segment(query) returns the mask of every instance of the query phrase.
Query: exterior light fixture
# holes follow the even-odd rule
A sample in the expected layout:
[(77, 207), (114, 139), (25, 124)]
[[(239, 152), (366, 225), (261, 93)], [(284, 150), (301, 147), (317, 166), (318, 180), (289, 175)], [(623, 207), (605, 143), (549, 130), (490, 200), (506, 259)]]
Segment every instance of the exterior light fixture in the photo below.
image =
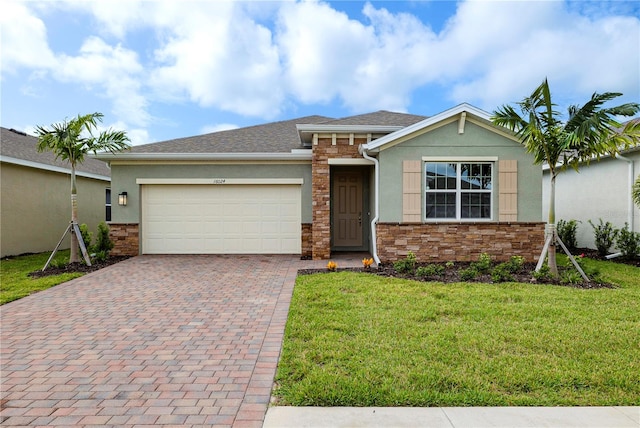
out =
[(118, 194), (118, 204), (121, 206), (126, 206), (127, 204), (127, 192), (123, 192)]

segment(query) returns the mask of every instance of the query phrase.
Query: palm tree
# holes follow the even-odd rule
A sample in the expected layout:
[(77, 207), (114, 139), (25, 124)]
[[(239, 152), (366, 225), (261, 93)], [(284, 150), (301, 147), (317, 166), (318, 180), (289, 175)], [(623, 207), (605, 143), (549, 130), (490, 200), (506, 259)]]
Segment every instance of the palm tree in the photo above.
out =
[[(84, 162), (85, 155), (90, 152), (107, 151), (113, 153), (129, 148), (129, 139), (124, 131), (117, 131), (107, 130), (94, 135), (98, 122), (102, 122), (103, 114), (99, 113), (80, 115), (68, 121), (51, 125), (51, 129), (41, 126), (35, 127), (38, 138), (37, 148), (39, 152), (50, 151), (56, 155), (56, 159), (61, 159), (69, 162), (71, 169), (71, 222), (76, 225), (78, 220), (76, 174), (76, 166)], [(75, 233), (71, 233), (71, 240), (70, 263), (75, 263), (79, 261), (78, 252), (78, 238)]]
[[(623, 126), (615, 118), (636, 115), (640, 109), (640, 104), (629, 103), (614, 107), (604, 108), (603, 104), (621, 95), (620, 93), (596, 93), (581, 107), (573, 105), (568, 108), (568, 118), (564, 122), (552, 100), (547, 78), (530, 95), (517, 104), (522, 114), (518, 113), (514, 107), (506, 105), (495, 111), (491, 119), (496, 124), (514, 131), (528, 152), (534, 155), (534, 164), (546, 163), (549, 168), (551, 181), (548, 222), (546, 231), (548, 246), (548, 263), (551, 273), (557, 276), (556, 251), (555, 247), (558, 237), (555, 225), (555, 186), (558, 173), (570, 165), (577, 171), (581, 162), (587, 163), (604, 155), (616, 155), (621, 150), (637, 143), (640, 139), (640, 123), (631, 120)], [(541, 257), (545, 257), (545, 249)]]

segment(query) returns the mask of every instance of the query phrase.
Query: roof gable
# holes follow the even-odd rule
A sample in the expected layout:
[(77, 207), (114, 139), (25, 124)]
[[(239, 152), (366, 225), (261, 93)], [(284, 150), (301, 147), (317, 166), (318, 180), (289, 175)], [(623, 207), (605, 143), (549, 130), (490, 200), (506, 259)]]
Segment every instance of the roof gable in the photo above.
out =
[(460, 128), (464, 130), (464, 122), (467, 118), (472, 119), (484, 127), (502, 135), (517, 141), (514, 135), (504, 128), (498, 127), (492, 124), (489, 113), (466, 103), (463, 103), (445, 111), (408, 126), (377, 139), (367, 144), (363, 145), (362, 149), (369, 151), (377, 151), (406, 140), (409, 136), (417, 134), (439, 125), (448, 123), (458, 118), (461, 123)]
[[(64, 161), (56, 158), (55, 154), (49, 151), (41, 152), (37, 152), (37, 138), (20, 131), (0, 127), (0, 155), (3, 161), (42, 169), (53, 170), (60, 172), (70, 173), (70, 165), (68, 161)], [(82, 164), (77, 165), (76, 170), (78, 175), (89, 174), (108, 178), (110, 175), (110, 170), (104, 162), (86, 156)]]

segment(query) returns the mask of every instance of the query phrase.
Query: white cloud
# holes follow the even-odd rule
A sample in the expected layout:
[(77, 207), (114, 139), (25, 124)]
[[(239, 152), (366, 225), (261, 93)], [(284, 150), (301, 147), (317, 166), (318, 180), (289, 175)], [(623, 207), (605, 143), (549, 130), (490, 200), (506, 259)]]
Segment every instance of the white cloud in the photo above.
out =
[(55, 58), (47, 43), (47, 32), (44, 22), (31, 14), (27, 7), (22, 3), (15, 1), (5, 1), (2, 6), (2, 12), (0, 16), (0, 39), (2, 43), (2, 49), (0, 49), (0, 66), (3, 73), (6, 71), (13, 72), (22, 67), (37, 69), (49, 68), (55, 65)]
[(212, 133), (229, 130), (237, 129), (240, 127), (239, 126), (235, 124), (225, 123), (221, 123), (219, 124), (203, 126), (200, 130), (201, 133), (204, 134)]
[(243, 115), (266, 117), (275, 117), (280, 111), (284, 98), (281, 82), (278, 48), (272, 43), (271, 32), (251, 18), (240, 4), (225, 2), (198, 3), (198, 8), (178, 7), (172, 14), (171, 28), (165, 29), (165, 38), (154, 53), (158, 65), (152, 72), (151, 84), (160, 96), (180, 97), (185, 96), (201, 106), (218, 108)]

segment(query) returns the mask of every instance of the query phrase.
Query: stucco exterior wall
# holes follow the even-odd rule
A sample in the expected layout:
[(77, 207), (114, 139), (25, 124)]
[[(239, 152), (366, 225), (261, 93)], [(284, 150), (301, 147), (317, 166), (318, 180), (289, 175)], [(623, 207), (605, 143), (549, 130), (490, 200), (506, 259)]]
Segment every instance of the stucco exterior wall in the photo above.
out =
[[(311, 202), (311, 162), (299, 163), (276, 164), (270, 163), (242, 164), (222, 164), (218, 163), (198, 164), (133, 164), (123, 165), (112, 162), (112, 193), (113, 197), (112, 218), (112, 223), (140, 223), (140, 186), (135, 182), (139, 178), (278, 178), (302, 178), (304, 182), (302, 186), (302, 223), (311, 223), (312, 219)], [(126, 207), (117, 206), (117, 195), (124, 191), (128, 193), (128, 202)]]
[[(400, 144), (381, 151), (379, 155), (380, 165), (380, 222), (402, 222), (402, 161), (407, 160), (421, 160), (423, 156), (446, 157), (471, 157), (494, 156), (501, 160), (518, 160), (518, 222), (541, 222), (542, 175), (539, 167), (533, 165), (532, 158), (519, 143), (475, 124), (467, 120), (463, 134), (458, 134), (458, 121), (456, 120), (445, 125), (422, 134)], [(494, 191), (493, 218), (497, 222), (498, 214), (497, 195), (499, 191), (497, 161), (494, 173)]]
[[(0, 222), (0, 244), (2, 257), (27, 253), (35, 253), (53, 250), (69, 223), (71, 217), (70, 194), (70, 175), (6, 163), (0, 166), (1, 189), (0, 206), (1, 217)], [(105, 191), (110, 185), (108, 181), (78, 177), (77, 179), (79, 224), (86, 223), (95, 236), (98, 223), (105, 220)], [(69, 248), (69, 237), (63, 243), (62, 248)]]
[[(604, 222), (609, 221), (620, 229), (629, 219), (629, 163), (620, 159), (604, 158), (597, 162), (593, 162), (588, 165), (582, 165), (578, 172), (570, 168), (560, 173), (556, 180), (556, 221), (574, 219), (580, 221), (577, 231), (578, 246), (582, 247), (595, 248), (593, 229), (589, 224), (588, 219), (597, 224), (600, 217)], [(543, 220), (548, 220), (550, 186), (550, 174), (545, 170), (543, 184)], [(640, 151), (624, 155), (634, 163), (634, 180), (640, 173)], [(640, 210), (634, 205), (633, 212), (634, 231), (640, 232)]]

